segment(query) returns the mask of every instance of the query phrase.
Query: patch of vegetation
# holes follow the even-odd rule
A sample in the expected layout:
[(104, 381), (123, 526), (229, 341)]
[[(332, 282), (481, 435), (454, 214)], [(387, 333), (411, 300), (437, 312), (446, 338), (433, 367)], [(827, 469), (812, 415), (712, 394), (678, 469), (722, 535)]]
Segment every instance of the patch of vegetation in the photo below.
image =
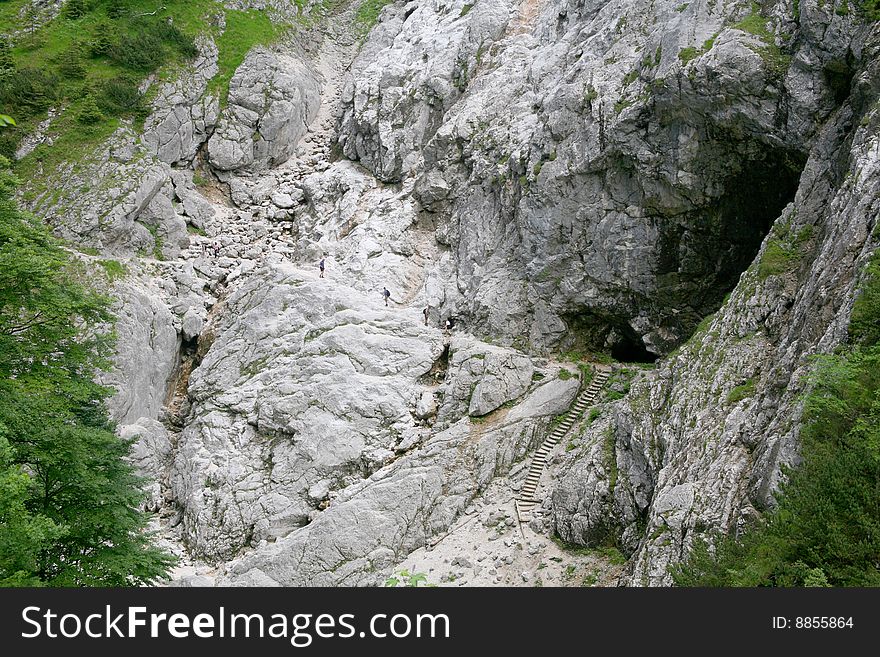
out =
[(620, 99), (615, 103), (614, 108), (614, 112), (619, 115), (621, 113), (627, 108), (634, 105), (636, 101), (629, 99)]
[(680, 50), (678, 56), (681, 62), (686, 65), (686, 64), (700, 56), (702, 54), (700, 50), (696, 47), (690, 46)]
[(393, 0), (364, 0), (357, 10), (355, 16), (355, 24), (358, 32), (363, 38), (374, 27), (383, 8)]
[(880, 586), (880, 485), (880, 344), (876, 327), (880, 325), (880, 275), (875, 254), (861, 288), (858, 324), (851, 324), (851, 342), (833, 354), (818, 358), (804, 398), (804, 423), (801, 433), (801, 465), (784, 471), (788, 479), (781, 485), (775, 510), (739, 536), (714, 536), (708, 541), (696, 541), (687, 561), (671, 570), (675, 583), (684, 586)]
[[(148, 108), (141, 84), (152, 74), (164, 80), (196, 55), (195, 35), (212, 34), (217, 41), (219, 72), (210, 83), (210, 90), (225, 99), (231, 75), (253, 45), (274, 41), (282, 29), (272, 23), (263, 10), (241, 11), (226, 9), (212, 0), (166, 3), (159, 0), (90, 0), (75, 6), (68, 1), (65, 11), (42, 26), (28, 25), (28, 18), (13, 12), (3, 26), (24, 30), (8, 48), (9, 67), (0, 78), (0, 111), (15, 115), (19, 127), (0, 134), (0, 154), (11, 155), (22, 136), (32, 132), (51, 106), (60, 110), (50, 129), (56, 141), (51, 154), (40, 148), (15, 166), (24, 177), (30, 178), (35, 170), (34, 161), (42, 161), (45, 169), (55, 169), (59, 160), (78, 161), (85, 158), (85, 150), (103, 140), (117, 128), (121, 119), (144, 121)], [(214, 19), (221, 11), (225, 16), (226, 27), (221, 35)], [(0, 63), (3, 59), (3, 48), (0, 44)]]
[(118, 439), (104, 403), (113, 391), (95, 382), (99, 369), (108, 369), (113, 337), (99, 327), (111, 325), (110, 300), (86, 286), (76, 262), (40, 221), (19, 211), (12, 197), (17, 180), (8, 172), (8, 161), (0, 157), (0, 308), (0, 454), (0, 586), (132, 586), (152, 584), (167, 574), (174, 558), (154, 547), (146, 533), (147, 516), (138, 509), (143, 499), (142, 482), (129, 461), (131, 442)]
[(218, 74), (210, 81), (209, 90), (219, 95), (222, 107), (226, 104), (230, 81), (236, 69), (241, 65), (248, 51), (256, 45), (270, 43), (276, 40), (282, 31), (263, 11), (252, 11), (226, 10), (226, 27), (222, 34), (216, 38), (218, 50)]
[(411, 573), (407, 570), (402, 570), (385, 580), (385, 587), (418, 587), (422, 586), (427, 587), (431, 587), (436, 586), (428, 582), (427, 577), (424, 573)]
[(103, 269), (110, 281), (114, 281), (118, 279), (123, 278), (128, 274), (128, 268), (123, 264), (116, 260), (108, 259), (103, 260), (99, 260), (98, 264)]
[(769, 20), (761, 14), (761, 6), (753, 0), (750, 15), (734, 25), (734, 28), (755, 36), (764, 42), (765, 46), (752, 49), (762, 57), (769, 68), (777, 73), (782, 73), (787, 69), (791, 61), (791, 57), (784, 54), (775, 42), (775, 35), (768, 27)]
[(753, 396), (755, 392), (756, 382), (754, 379), (750, 379), (745, 383), (734, 387), (727, 396), (727, 404), (734, 404), (742, 400)]
[(858, 3), (862, 13), (867, 21), (876, 21), (880, 20), (880, 0), (862, 0)]
[(864, 274), (865, 283), (855, 301), (852, 312), (849, 327), (850, 338), (855, 344), (862, 345), (880, 344), (880, 324), (877, 320), (880, 315), (880, 265), (880, 252), (875, 252), (869, 261)]
[(459, 17), (463, 17), (468, 14), (473, 7), (474, 7), (475, 3), (466, 3), (462, 8)]
[(699, 48), (693, 46), (682, 49), (679, 53), (679, 58), (683, 65), (687, 65), (691, 61), (710, 51), (714, 45), (714, 43), (718, 36), (718, 32), (704, 42), (703, 46)]
[(569, 380), (575, 377), (575, 376), (571, 371), (566, 368), (560, 368), (558, 374), (558, 378), (564, 381)]
[(598, 571), (592, 570), (585, 575), (581, 583), (581, 587), (591, 587), (595, 585), (598, 580)]
[(795, 234), (788, 223), (775, 225), (758, 266), (757, 272), (759, 280), (763, 281), (771, 276), (786, 273), (796, 267), (804, 254), (804, 245), (812, 239), (813, 231), (813, 226), (805, 226)]

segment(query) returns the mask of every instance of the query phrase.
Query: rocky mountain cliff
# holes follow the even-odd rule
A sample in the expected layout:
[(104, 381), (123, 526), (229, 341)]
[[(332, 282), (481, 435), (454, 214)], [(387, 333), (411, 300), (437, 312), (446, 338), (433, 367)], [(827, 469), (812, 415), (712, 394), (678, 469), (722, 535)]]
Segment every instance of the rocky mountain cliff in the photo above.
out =
[[(417, 0), (386, 4), (373, 27), (363, 17), (379, 4), (354, 1), (299, 7), (294, 3), (233, 2), (229, 7), (266, 9), (278, 23), (298, 19), (282, 38), (248, 52), (222, 99), (211, 82), (218, 73), (218, 46), (209, 34), (197, 39), (198, 56), (174, 77), (151, 80), (151, 108), (142, 128), (127, 120), (89, 156), (38, 172), (21, 198), (89, 259), (115, 257), (130, 273), (113, 286), (119, 317), (113, 410), (123, 435), (137, 437), (135, 458), (152, 483), (149, 506), (161, 515), (163, 531), (202, 565), (184, 584), (328, 585), (377, 583), (417, 551), (440, 546), (472, 517), (484, 527), (515, 527), (511, 503), (545, 430), (571, 403), (581, 382), (562, 354), (606, 353), (616, 361), (617, 388), (557, 452), (542, 484), (543, 508), (529, 524), (493, 544), (497, 583), (505, 583), (503, 546), (548, 555), (550, 535), (583, 546), (617, 544), (629, 559), (620, 583), (663, 586), (696, 537), (736, 529), (772, 505), (782, 465), (797, 462), (801, 396), (813, 354), (831, 352), (843, 339), (863, 266), (876, 247), (880, 193), (880, 29), (854, 4), (825, 1)], [(471, 563), (451, 578), (466, 582), (480, 570)], [(34, 139), (51, 142), (51, 120)], [(440, 329), (448, 316), (457, 319), (451, 334)]]

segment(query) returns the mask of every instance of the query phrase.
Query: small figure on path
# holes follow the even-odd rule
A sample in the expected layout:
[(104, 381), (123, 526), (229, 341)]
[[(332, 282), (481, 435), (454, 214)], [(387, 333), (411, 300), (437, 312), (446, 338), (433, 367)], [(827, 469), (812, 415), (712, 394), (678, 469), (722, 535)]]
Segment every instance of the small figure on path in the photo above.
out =
[(319, 263), (319, 267), (320, 273), (319, 278), (324, 278), (325, 268), (325, 261), (324, 257), (322, 257)]
[(430, 306), (426, 306), (423, 310), (424, 321), (424, 325), (428, 327), (429, 307)]
[(215, 240), (212, 245), (213, 254), (215, 258), (219, 256), (220, 254), (221, 246), (219, 242)]
[(390, 297), (390, 293), (387, 288), (388, 287), (383, 287), (383, 296), (385, 303), (386, 308), (388, 305), (388, 300)]

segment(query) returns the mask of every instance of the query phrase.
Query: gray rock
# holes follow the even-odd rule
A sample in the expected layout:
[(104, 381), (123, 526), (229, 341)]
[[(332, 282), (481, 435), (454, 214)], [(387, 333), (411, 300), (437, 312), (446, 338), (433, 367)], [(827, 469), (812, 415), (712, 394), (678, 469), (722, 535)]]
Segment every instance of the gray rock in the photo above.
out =
[(276, 53), (259, 47), (250, 51), (230, 82), (228, 107), (222, 113), (218, 126), (208, 142), (208, 158), (211, 165), (220, 170), (227, 171), (251, 167), (263, 169), (286, 161), (316, 114), (320, 103), (320, 87), (318, 75), (299, 58), (291, 54)]
[(191, 309), (186, 312), (183, 318), (181, 329), (182, 336), (186, 340), (192, 340), (200, 335), (204, 327), (205, 322), (199, 311), (195, 309)]

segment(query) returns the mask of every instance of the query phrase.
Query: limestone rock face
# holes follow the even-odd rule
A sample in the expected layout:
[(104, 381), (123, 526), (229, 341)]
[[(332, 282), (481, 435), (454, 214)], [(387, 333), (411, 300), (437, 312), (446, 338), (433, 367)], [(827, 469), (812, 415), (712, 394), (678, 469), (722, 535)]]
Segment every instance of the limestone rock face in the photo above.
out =
[[(437, 270), (444, 312), (467, 316), (472, 329), (536, 349), (582, 345), (628, 352), (668, 353), (721, 301), (758, 250), (764, 233), (792, 198), (812, 141), (837, 105), (834, 89), (823, 69), (839, 68), (858, 25), (807, 2), (800, 20), (803, 41), (791, 55), (780, 37), (754, 35), (740, 24), (753, 11), (741, 3), (587, 3), (547, 2), (534, 12), (499, 1), (475, 4), (413, 3), (388, 9), (352, 68), (339, 140), (346, 155), (357, 159), (381, 180), (397, 180), (408, 174), (418, 179), (413, 195), (438, 215), (437, 239), (453, 250), (452, 272)], [(766, 20), (784, 35), (792, 26), (781, 2)], [(827, 25), (840, 39), (821, 37)]]
[[(877, 98), (880, 94), (880, 76), (876, 44), (863, 52), (864, 66), (856, 75), (854, 98), (839, 109), (817, 137), (793, 203), (786, 208), (752, 266), (743, 274), (734, 293), (710, 323), (659, 369), (636, 385), (589, 434), (583, 453), (570, 455), (557, 473), (560, 478), (552, 496), (555, 529), (566, 539), (589, 543), (609, 535), (621, 535), (634, 558), (626, 582), (636, 585), (662, 585), (670, 583), (669, 566), (683, 559), (696, 537), (711, 538), (712, 531), (733, 531), (771, 505), (780, 479), (780, 465), (797, 463), (801, 410), (799, 398), (805, 388), (813, 354), (829, 352), (843, 340), (861, 270), (877, 246), (876, 226), (880, 189), (880, 166)], [(768, 250), (782, 248), (793, 255), (783, 267), (770, 268)]]
[(217, 61), (218, 51), (212, 39), (202, 38), (197, 41), (199, 54), (193, 66), (173, 81), (163, 84), (153, 105), (155, 109), (144, 123), (144, 142), (160, 161), (170, 164), (192, 161), (199, 147), (208, 137), (215, 126), (219, 115), (219, 101), (215, 96), (206, 96), (207, 83), (218, 71)]
[(484, 3), (453, 3), (414, 2), (389, 6), (383, 11), (381, 20), (355, 61), (343, 92), (345, 106), (339, 142), (346, 156), (362, 162), (381, 180), (391, 182), (414, 170), (421, 157), (421, 150), (444, 120), (444, 115), (462, 95), (489, 45), (503, 33), (515, 4), (508, 0), (495, 0)]
[[(529, 403), (530, 395), (524, 404), (485, 424), (472, 425), (467, 418), (432, 436), (421, 446), (359, 483), (343, 491), (307, 526), (230, 564), (229, 574), (219, 582), (225, 585), (281, 584), (286, 585), (377, 585), (388, 568), (431, 538), (446, 531), (472, 500), (495, 478), (504, 475), (539, 439), (541, 428), (546, 425), (546, 406)], [(572, 396), (558, 398), (562, 404), (570, 403)], [(541, 394), (540, 386), (531, 395)]]
[(296, 144), (317, 112), (320, 101), (320, 87), (317, 74), (301, 60), (293, 56), (259, 48), (251, 51), (237, 70), (230, 83), (228, 104), (214, 133), (208, 141), (208, 158), (211, 165), (222, 171), (236, 170), (252, 166), (259, 169), (282, 163), (287, 160)]
[(174, 326), (173, 314), (162, 301), (157, 291), (132, 280), (117, 284), (116, 293), (121, 300), (116, 311), (117, 352), (114, 361), (114, 370), (107, 375), (106, 383), (116, 389), (116, 393), (109, 403), (111, 413), (115, 421), (122, 425), (135, 423), (140, 418), (157, 419), (164, 404), (167, 386), (176, 361), (179, 345), (178, 333)]
[(167, 476), (173, 451), (169, 433), (161, 422), (143, 416), (133, 423), (121, 426), (118, 432), (121, 438), (135, 440), (132, 448), (131, 459), (137, 469), (137, 473), (147, 480), (146, 490), (147, 496), (145, 508), (150, 511), (159, 511), (167, 500), (163, 493), (168, 490)]
[[(390, 464), (431, 433), (417, 424), (419, 401), (427, 388), (420, 382), (445, 350), (441, 331), (424, 326), (417, 311), (387, 310), (380, 300), (282, 264), (253, 272), (226, 301), (222, 320), (210, 330), (217, 336), (189, 383), (190, 418), (179, 439), (172, 484), (175, 498), (182, 508), (186, 540), (196, 553), (215, 559), (233, 557), (241, 548), (265, 539), (277, 539), (309, 523), (320, 506), (337, 494)], [(476, 386), (484, 391), (478, 403), (483, 411), (524, 393), (531, 384), (532, 367), (527, 357), (507, 354), (496, 348)], [(469, 387), (458, 404), (474, 404)]]

